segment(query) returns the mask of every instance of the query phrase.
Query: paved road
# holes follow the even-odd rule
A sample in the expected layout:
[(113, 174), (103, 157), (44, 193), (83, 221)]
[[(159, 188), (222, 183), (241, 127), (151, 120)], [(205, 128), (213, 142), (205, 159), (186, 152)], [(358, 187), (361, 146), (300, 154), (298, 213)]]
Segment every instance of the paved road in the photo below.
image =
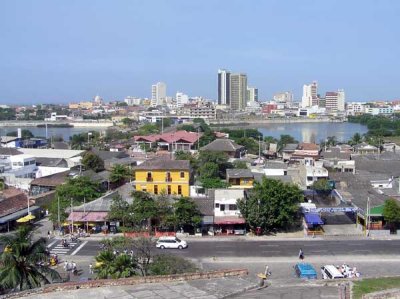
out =
[[(224, 241), (212, 240), (214, 241), (188, 241), (189, 247), (184, 250), (166, 250), (166, 253), (178, 254), (190, 258), (230, 257), (296, 257), (301, 247), (304, 251), (306, 258), (311, 256), (348, 255), (362, 256), (369, 255), (396, 255), (400, 253), (400, 240), (327, 240), (305, 241)], [(89, 241), (75, 254), (82, 256), (94, 256), (100, 250), (99, 242), (95, 241)], [(154, 249), (158, 252), (162, 252), (160, 249)]]

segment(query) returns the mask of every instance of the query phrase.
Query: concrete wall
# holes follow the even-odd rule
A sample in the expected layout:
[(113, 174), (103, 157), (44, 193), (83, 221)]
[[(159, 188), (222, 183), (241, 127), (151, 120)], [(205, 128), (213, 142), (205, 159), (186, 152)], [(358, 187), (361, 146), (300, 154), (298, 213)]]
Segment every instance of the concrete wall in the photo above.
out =
[(376, 236), (377, 237), (390, 236), (390, 230), (370, 230), (369, 232), (369, 236), (372, 237)]
[(156, 276), (138, 277), (134, 277), (122, 279), (109, 279), (95, 280), (84, 282), (69, 282), (61, 284), (53, 284), (45, 285), (44, 287), (16, 293), (13, 293), (2, 296), (2, 299), (15, 298), (19, 298), (23, 296), (28, 296), (31, 294), (37, 294), (53, 292), (60, 292), (68, 290), (95, 288), (108, 286), (112, 286), (135, 285), (149, 283), (161, 283), (179, 281), (187, 281), (201, 279), (208, 279), (248, 275), (248, 269), (234, 269), (232, 270), (224, 270), (205, 272), (171, 275)]

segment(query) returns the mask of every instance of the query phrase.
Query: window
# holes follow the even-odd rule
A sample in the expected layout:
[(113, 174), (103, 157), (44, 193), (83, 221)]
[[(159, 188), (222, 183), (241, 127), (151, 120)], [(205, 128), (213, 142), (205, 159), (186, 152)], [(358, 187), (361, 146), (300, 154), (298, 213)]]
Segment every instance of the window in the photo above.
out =
[(229, 209), (230, 211), (235, 210), (237, 210), (237, 205), (235, 204), (229, 204)]
[(185, 174), (182, 170), (180, 173), (180, 178), (185, 178)]
[(286, 176), (287, 175), (287, 171), (284, 171), (284, 175)]
[(220, 211), (225, 211), (225, 206), (226, 205), (222, 204), (220, 206)]
[(147, 192), (147, 188), (142, 188), (142, 192)]
[(152, 178), (152, 172), (147, 172), (147, 179), (145, 180), (150, 181), (154, 180)]
[(172, 192), (171, 191), (171, 185), (168, 185), (167, 188), (167, 193), (169, 196)]
[(166, 180), (167, 182), (171, 182), (172, 180), (171, 173), (170, 172), (166, 172)]
[(154, 185), (154, 194), (156, 194), (157, 196), (158, 192), (158, 185)]
[(217, 202), (215, 205), (215, 208), (219, 208), (220, 206), (219, 202), (218, 204)]
[(182, 186), (180, 185), (178, 185), (178, 195), (181, 195), (182, 193)]
[(25, 161), (27, 162), (24, 162), (24, 166), (25, 166), (29, 165), (29, 161)]
[(312, 176), (308, 176), (307, 179), (307, 181), (313, 181), (313, 177)]

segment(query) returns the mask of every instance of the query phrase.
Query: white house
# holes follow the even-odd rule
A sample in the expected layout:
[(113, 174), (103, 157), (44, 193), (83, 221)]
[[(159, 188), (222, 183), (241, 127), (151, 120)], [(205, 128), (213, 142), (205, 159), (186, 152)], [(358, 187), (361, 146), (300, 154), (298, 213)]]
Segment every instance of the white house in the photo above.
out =
[(237, 206), (237, 200), (245, 198), (245, 191), (242, 189), (214, 189), (214, 223), (217, 225), (227, 225), (244, 224), (245, 222)]
[(321, 161), (314, 161), (311, 159), (305, 159), (303, 163), (300, 165), (299, 170), (300, 179), (302, 184), (304, 188), (309, 189), (310, 189), (313, 184), (317, 181), (321, 179), (328, 179), (328, 170), (323, 167), (323, 162)]

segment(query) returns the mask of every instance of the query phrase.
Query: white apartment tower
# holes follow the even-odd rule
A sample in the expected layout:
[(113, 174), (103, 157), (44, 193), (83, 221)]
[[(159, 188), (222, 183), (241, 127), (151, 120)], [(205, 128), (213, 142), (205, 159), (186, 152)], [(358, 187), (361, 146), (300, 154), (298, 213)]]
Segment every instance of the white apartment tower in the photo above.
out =
[(258, 101), (258, 88), (252, 87), (247, 87), (247, 101), (249, 102), (253, 102)]
[(151, 105), (152, 107), (156, 107), (158, 105), (162, 105), (164, 102), (166, 98), (166, 84), (163, 82), (157, 82), (156, 84), (152, 85), (151, 96)]
[(318, 106), (318, 95), (317, 93), (318, 89), (318, 85), (316, 81), (315, 81), (308, 85), (307, 84), (303, 85), (303, 86), (302, 107), (305, 108), (307, 107)]
[(225, 105), (229, 106), (230, 104), (230, 75), (231, 75), (229, 71), (223, 69), (219, 69), (221, 70), (218, 70), (218, 104), (221, 105)]
[(185, 104), (187, 104), (189, 100), (189, 96), (188, 95), (178, 91), (176, 94), (176, 104), (178, 108), (182, 107)]
[(233, 110), (243, 110), (246, 108), (247, 104), (247, 75), (242, 73), (238, 73), (234, 74), (230, 74), (230, 108)]

